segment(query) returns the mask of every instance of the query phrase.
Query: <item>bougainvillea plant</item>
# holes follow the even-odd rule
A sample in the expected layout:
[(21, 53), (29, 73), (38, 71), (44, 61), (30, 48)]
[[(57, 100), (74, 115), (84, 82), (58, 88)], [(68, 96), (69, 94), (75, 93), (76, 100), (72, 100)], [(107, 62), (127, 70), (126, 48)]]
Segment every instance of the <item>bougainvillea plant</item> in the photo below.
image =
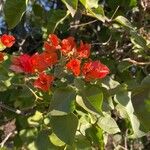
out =
[[(11, 132), (15, 142), (18, 140), (22, 143), (14, 142), (13, 146), (19, 148), (23, 147), (28, 149), (32, 149), (39, 146), (40, 142), (45, 142), (45, 149), (57, 149), (58, 147), (70, 149), (81, 144), (78, 143), (82, 142), (86, 145), (93, 147), (103, 148), (104, 143), (102, 142), (107, 134), (114, 134), (121, 132), (115, 120), (110, 113), (114, 108), (113, 99), (117, 105), (117, 110), (121, 112), (122, 117), (128, 118), (131, 122), (131, 127), (130, 136), (133, 137), (144, 135), (144, 132), (134, 128), (132, 120), (134, 117), (134, 121), (138, 123), (138, 119), (134, 114), (134, 110), (132, 105), (130, 102), (131, 93), (125, 90), (126, 87), (121, 86), (115, 81), (107, 76), (111, 73), (109, 68), (99, 60), (93, 60), (90, 58), (91, 50), (91, 44), (81, 41), (78, 44), (74, 37), (69, 37), (62, 40), (58, 38), (56, 34), (50, 34), (44, 43), (42, 52), (37, 52), (33, 55), (23, 54), (17, 54), (9, 55), (2, 52), (7, 47), (11, 47), (15, 42), (15, 38), (11, 35), (4, 34), (0, 38), (0, 46), (1, 50), (0, 54), (1, 72), (3, 88), (0, 89), (4, 96), (1, 105), (1, 107), (9, 111), (17, 114), (18, 115), (13, 117), (15, 123), (14, 128)], [(129, 98), (127, 107), (123, 106), (122, 101), (124, 101), (122, 95)], [(115, 89), (119, 87), (119, 93), (115, 94)], [(5, 104), (8, 99), (9, 97), (9, 106), (5, 106)], [(109, 85), (109, 80), (113, 81), (114, 85)], [(7, 112), (3, 115), (8, 115)]]

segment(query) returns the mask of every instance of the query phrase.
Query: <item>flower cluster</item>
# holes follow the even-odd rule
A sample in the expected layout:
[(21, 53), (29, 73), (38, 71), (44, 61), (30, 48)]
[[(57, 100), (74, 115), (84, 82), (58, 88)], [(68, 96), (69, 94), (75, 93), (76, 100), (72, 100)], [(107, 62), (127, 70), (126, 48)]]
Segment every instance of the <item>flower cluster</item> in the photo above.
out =
[(44, 91), (48, 91), (54, 80), (54, 76), (50, 74), (46, 74), (45, 71), (50, 68), (54, 68), (52, 67), (57, 63), (59, 63), (59, 59), (62, 55), (64, 57), (66, 61), (66, 66), (65, 64), (64, 68), (73, 73), (74, 76), (82, 76), (86, 81), (90, 81), (94, 79), (98, 79), (103, 78), (108, 74), (109, 74), (109, 68), (103, 64), (99, 61), (93, 61), (89, 58), (90, 54), (91, 45), (87, 43), (83, 43), (82, 40), (78, 46), (77, 43), (76, 44), (74, 37), (69, 37), (65, 39), (61, 40), (54, 34), (50, 34), (45, 42), (43, 47), (44, 49), (42, 53), (35, 53), (35, 54), (31, 56), (27, 54), (23, 54), (19, 56), (13, 56), (12, 61), (12, 65), (11, 63), (10, 69), (17, 73), (34, 74), (38, 74), (38, 78), (34, 81), (33, 86)]
[[(15, 43), (15, 39), (14, 36), (5, 34), (1, 36), (0, 37), (0, 51), (3, 51), (6, 47), (10, 47), (8, 48), (13, 47), (11, 46)], [(1, 63), (4, 59), (4, 53), (0, 52), (0, 61)]]

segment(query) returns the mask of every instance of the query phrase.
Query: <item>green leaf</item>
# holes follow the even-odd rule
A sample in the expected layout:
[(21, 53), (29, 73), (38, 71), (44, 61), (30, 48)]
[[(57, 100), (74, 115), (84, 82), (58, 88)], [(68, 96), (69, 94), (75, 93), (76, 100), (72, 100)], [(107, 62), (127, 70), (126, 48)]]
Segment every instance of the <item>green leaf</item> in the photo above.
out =
[(26, 10), (26, 6), (28, 2), (28, 0), (6, 0), (4, 7), (4, 10), (5, 18), (9, 28), (10, 29), (14, 28), (17, 24), (21, 21), (22, 17)]
[(101, 90), (98, 86), (89, 86), (83, 91), (83, 95), (86, 99), (87, 100), (88, 100), (93, 107), (98, 111), (101, 111), (101, 109), (103, 101), (103, 94)]
[(137, 5), (137, 0), (130, 0), (130, 7), (136, 7)]
[(75, 78), (74, 80), (74, 84), (77, 89), (79, 90), (83, 90), (85, 87), (85, 83), (82, 79), (78, 78)]
[(97, 123), (99, 127), (105, 131), (106, 132), (110, 134), (114, 134), (120, 132), (120, 130), (115, 120), (109, 115), (105, 113), (104, 116), (101, 116), (98, 121)]
[(117, 104), (119, 105), (115, 108), (120, 112), (120, 114), (123, 118), (127, 118), (130, 122), (132, 127), (133, 133), (133, 134), (129, 136), (133, 138), (138, 138), (143, 136), (146, 134), (142, 131), (141, 130), (141, 125), (138, 119), (134, 114), (134, 110), (133, 105), (131, 99), (131, 92), (124, 91), (124, 92), (117, 93), (114, 97), (115, 102), (119, 103)]
[(48, 33), (53, 33), (57, 27), (68, 15), (66, 12), (66, 11), (58, 9), (57, 10), (51, 9), (48, 13), (48, 19), (47, 17), (48, 21), (47, 28), (48, 29)]
[(99, 115), (100, 112), (95, 109), (90, 103), (87, 99), (86, 101), (86, 98), (82, 96), (78, 95), (76, 97), (76, 101), (79, 106), (80, 106), (88, 112), (96, 115)]
[(37, 132), (38, 132), (37, 128), (32, 128), (28, 129), (24, 129), (19, 132), (19, 137), (20, 135), (21, 140), (27, 144), (28, 144), (35, 140), (36, 136), (37, 136)]
[(134, 110), (131, 99), (131, 92), (128, 92), (124, 91), (126, 92), (121, 92), (117, 93), (114, 97), (115, 103), (116, 101), (119, 105), (120, 104), (125, 108), (127, 112), (132, 114), (134, 111)]
[(117, 67), (118, 71), (121, 72), (122, 72), (130, 68), (133, 64), (129, 62), (125, 61), (123, 61), (119, 63)]
[(80, 2), (84, 5), (86, 9), (91, 8), (97, 8), (98, 6), (98, 1), (100, 0), (80, 0)]
[[(85, 136), (81, 135), (77, 135), (75, 146), (76, 146), (76, 150), (92, 150), (91, 143), (90, 142)], [(71, 148), (70, 150), (72, 150)]]
[(43, 118), (43, 116), (41, 112), (37, 111), (36, 111), (34, 115), (28, 118), (28, 122), (29, 124), (34, 126), (38, 126), (40, 122)]
[(32, 8), (35, 16), (38, 17), (42, 18), (43, 16), (43, 11), (44, 11), (42, 7), (38, 4), (34, 4)]
[(78, 0), (62, 0), (62, 1), (66, 6), (70, 12), (72, 16), (73, 18), (75, 14), (77, 9), (78, 4)]
[(149, 114), (150, 110), (149, 112), (150, 106), (148, 105), (150, 102), (150, 75), (149, 75), (145, 77), (142, 81), (140, 85), (132, 96), (133, 105), (135, 106), (135, 111), (137, 116), (141, 123), (141, 125), (144, 129), (145, 132), (148, 132), (150, 129), (150, 116)]
[(51, 143), (57, 146), (64, 146), (66, 144), (60, 140), (53, 132), (49, 137), (51, 141)]
[(93, 126), (89, 128), (86, 130), (86, 137), (88, 137), (92, 142), (92, 144), (93, 142), (95, 146), (96, 144), (98, 148), (99, 146), (99, 149), (103, 149), (104, 145), (103, 140), (103, 130), (98, 127), (95, 127)]
[(54, 132), (60, 140), (64, 141), (65, 143), (69, 145), (73, 144), (75, 135), (77, 129), (78, 123), (78, 119), (75, 115), (71, 113), (72, 114), (70, 114), (63, 116), (55, 116), (51, 117), (51, 125)]
[(60, 88), (62, 89), (58, 89), (54, 92), (51, 103), (50, 104), (50, 115), (55, 116), (67, 115), (69, 113), (74, 111), (75, 107), (74, 103), (75, 101), (75, 93), (73, 89), (69, 88)]
[(140, 130), (140, 125), (141, 127), (139, 120), (134, 114), (130, 114), (129, 117), (131, 121), (131, 125), (134, 132), (133, 134), (128, 137), (134, 138), (138, 138), (142, 137), (146, 135), (143, 131)]
[(89, 11), (93, 16), (94, 17), (103, 22), (105, 22), (106, 18), (107, 19), (104, 13), (104, 10), (102, 6), (98, 6), (97, 8), (90, 9)]
[(103, 22), (105, 22), (106, 18), (107, 19), (104, 13), (103, 7), (100, 5), (98, 5), (98, 0), (80, 0), (80, 1), (92, 16)]
[(120, 84), (118, 81), (114, 80), (110, 77), (107, 76), (107, 77), (103, 79), (101, 83), (103, 85), (101, 86), (107, 89), (107, 90), (117, 88)]
[[(30, 108), (34, 106), (35, 104), (35, 97), (31, 91), (26, 87), (25, 86), (21, 87), (19, 86), (15, 86), (20, 88), (17, 89), (19, 90), (13, 90), (11, 93), (11, 100), (14, 101), (14, 106), (20, 108), (20, 109), (24, 108), (23, 109), (27, 108), (31, 107)], [(22, 94), (23, 93), (25, 94)]]
[(150, 75), (148, 75), (142, 80), (141, 85), (142, 86), (149, 86), (150, 88)]
[(147, 43), (145, 39), (140, 35), (136, 32), (135, 31), (131, 31), (130, 33), (131, 35), (130, 39), (131, 37), (131, 41), (135, 46), (135, 47), (139, 48), (143, 48), (145, 50), (149, 50), (149, 46), (148, 48)]
[(131, 23), (130, 23), (128, 19), (122, 16), (117, 16), (114, 20), (120, 24), (125, 27), (127, 27), (132, 29), (133, 28)]
[(39, 132), (35, 141), (35, 145), (37, 150), (57, 150), (57, 147), (52, 144), (50, 140), (50, 137), (49, 137), (51, 133), (49, 131), (45, 130), (40, 132)]

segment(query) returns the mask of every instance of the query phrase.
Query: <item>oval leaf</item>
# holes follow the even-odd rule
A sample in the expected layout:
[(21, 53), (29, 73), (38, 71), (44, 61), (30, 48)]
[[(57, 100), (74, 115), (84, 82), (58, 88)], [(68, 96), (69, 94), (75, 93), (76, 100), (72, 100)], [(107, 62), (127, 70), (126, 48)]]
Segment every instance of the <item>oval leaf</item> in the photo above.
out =
[(50, 113), (52, 116), (56, 116), (67, 115), (67, 113), (73, 112), (73, 111), (75, 107), (74, 103), (75, 101), (75, 93), (72, 89), (68, 88), (61, 88), (63, 89), (59, 89), (55, 91), (50, 104)]
[(115, 21), (122, 25), (123, 26), (127, 27), (132, 29), (133, 28), (131, 24), (128, 19), (122, 16), (117, 16), (115, 19)]
[(8, 28), (11, 29), (13, 28), (20, 22), (22, 17), (26, 10), (26, 7), (28, 0), (6, 0), (4, 7), (4, 12), (6, 21), (8, 25)]
[(116, 122), (110, 115), (106, 114), (104, 116), (100, 117), (97, 123), (99, 127), (105, 131), (110, 134), (114, 134), (118, 132), (120, 132), (120, 130)]
[(52, 128), (54, 132), (60, 140), (64, 141), (66, 144), (71, 145), (73, 143), (74, 139), (78, 124), (78, 119), (75, 115), (71, 113), (71, 114), (63, 116), (55, 116), (51, 117), (51, 122)]

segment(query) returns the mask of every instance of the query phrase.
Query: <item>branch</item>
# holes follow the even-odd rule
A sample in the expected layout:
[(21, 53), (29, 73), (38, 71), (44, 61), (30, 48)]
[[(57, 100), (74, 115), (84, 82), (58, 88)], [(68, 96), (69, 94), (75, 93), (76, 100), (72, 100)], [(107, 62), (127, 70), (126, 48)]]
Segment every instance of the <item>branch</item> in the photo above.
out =
[(134, 60), (133, 60), (130, 58), (126, 58), (121, 61), (127, 61), (133, 63), (135, 65), (150, 65), (150, 62), (138, 62)]
[(75, 28), (88, 25), (93, 23), (99, 20), (91, 20), (93, 21), (88, 21), (90, 22), (80, 24), (70, 25), (70, 28)]
[(12, 108), (8, 106), (7, 106), (1, 102), (0, 103), (0, 107), (15, 113), (20, 115), (24, 115), (24, 114), (21, 110)]
[(9, 138), (13, 133), (14, 132), (10, 132), (0, 144), (1, 148), (3, 148), (5, 143), (6, 143)]

